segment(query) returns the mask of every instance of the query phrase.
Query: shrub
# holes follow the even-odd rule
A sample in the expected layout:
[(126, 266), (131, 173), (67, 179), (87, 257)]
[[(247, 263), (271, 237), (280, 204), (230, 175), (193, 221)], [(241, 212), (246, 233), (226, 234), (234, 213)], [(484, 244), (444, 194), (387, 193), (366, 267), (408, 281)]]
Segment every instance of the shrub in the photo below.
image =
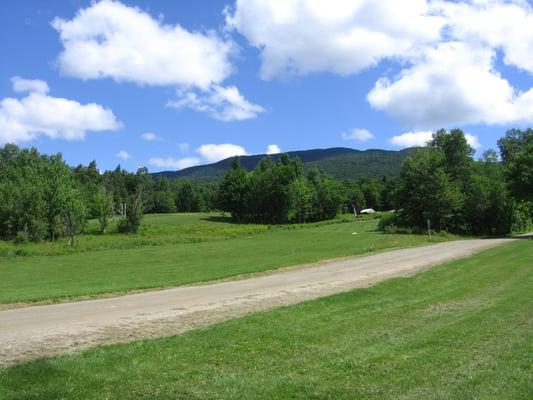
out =
[(13, 241), (16, 244), (25, 244), (29, 242), (30, 240), (30, 236), (27, 231), (23, 230), (25, 231), (18, 231)]
[(396, 228), (398, 224), (399, 220), (398, 215), (395, 213), (383, 213), (380, 217), (380, 219), (378, 225), (378, 229), (384, 231), (385, 231), (385, 227), (386, 228), (393, 226)]

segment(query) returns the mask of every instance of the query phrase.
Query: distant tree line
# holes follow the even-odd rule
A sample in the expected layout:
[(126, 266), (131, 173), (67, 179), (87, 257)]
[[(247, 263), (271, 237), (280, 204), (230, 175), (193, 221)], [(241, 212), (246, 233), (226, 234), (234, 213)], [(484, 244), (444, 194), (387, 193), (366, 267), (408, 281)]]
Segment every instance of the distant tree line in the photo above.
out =
[(501, 162), (495, 149), (485, 151), (480, 161), (476, 162), (472, 158), (474, 151), (468, 144), (464, 134), (460, 129), (437, 131), (426, 147), (418, 151), (414, 156), (408, 157), (402, 166), (401, 173), (393, 196), (398, 210), (395, 215), (384, 219), (381, 224), (382, 228), (394, 226), (402, 226), (427, 229), (428, 223), (432, 229), (461, 233), (486, 234), (506, 234), (512, 231), (525, 230), (530, 225), (533, 212), (533, 130), (510, 129), (498, 142)]
[(366, 207), (378, 209), (392, 207), (389, 193), (393, 180), (368, 178), (357, 181), (338, 181), (320, 173), (316, 168), (305, 173), (300, 159), (291, 159), (284, 154), (276, 163), (270, 157), (264, 158), (253, 172), (247, 172), (235, 161), (223, 179), (217, 183), (200, 183), (185, 179), (171, 180), (161, 177), (153, 179), (146, 168), (140, 168), (134, 174), (119, 167), (114, 170), (101, 173), (93, 160), (88, 166), (79, 165), (71, 169), (59, 154), (51, 156), (41, 154), (35, 149), (25, 149), (9, 144), (0, 149), (0, 239), (22, 241), (54, 240), (59, 236), (67, 236), (72, 243), (84, 229), (89, 219), (98, 221), (100, 232), (105, 234), (112, 218), (118, 218), (118, 232), (133, 233), (138, 231), (144, 213), (196, 212), (218, 210), (230, 212), (236, 221), (265, 223), (306, 222), (332, 218), (340, 211), (360, 210)]
[(333, 218), (340, 212), (358, 212), (365, 208), (396, 211), (393, 215), (382, 220), (381, 228), (407, 227), (425, 229), (429, 220), (432, 229), (463, 233), (486, 234), (503, 234), (528, 228), (533, 212), (533, 130), (511, 129), (498, 143), (501, 160), (495, 150), (487, 150), (480, 161), (473, 161), (473, 152), (461, 130), (437, 131), (428, 145), (404, 161), (399, 179), (364, 178), (357, 180), (336, 180), (314, 168), (304, 171), (301, 160), (283, 155), (276, 161), (266, 156), (251, 173), (240, 166), (239, 160), (235, 159), (222, 179), (216, 183), (200, 183), (186, 179), (171, 180), (161, 177), (153, 178), (144, 167), (132, 174), (119, 166), (114, 170), (100, 173), (95, 162), (70, 168), (59, 155), (42, 155), (35, 149), (25, 149), (9, 144), (0, 149), (0, 239), (20, 241), (54, 240), (59, 236), (66, 236), (71, 244), (84, 229), (88, 219), (97, 220), (101, 234), (106, 233), (111, 220), (116, 217), (118, 232), (137, 233), (145, 213), (197, 212), (217, 210), (229, 212), (235, 221), (274, 224), (290, 222), (301, 223)]
[(346, 180), (338, 181), (314, 168), (306, 172), (300, 159), (284, 154), (276, 161), (268, 157), (263, 158), (254, 170), (249, 172), (241, 166), (238, 159), (234, 160), (218, 187), (216, 202), (218, 208), (231, 214), (233, 219), (238, 222), (252, 222), (274, 224), (291, 222), (302, 223), (334, 218), (340, 212), (358, 212), (367, 207), (377, 210), (393, 208), (392, 198), (389, 194), (394, 189), (394, 180), (366, 178), (355, 181)]
[(20, 241), (36, 241), (47, 239), (52, 241), (59, 236), (66, 236), (72, 244), (76, 236), (84, 230), (88, 219), (94, 219), (98, 221), (101, 233), (105, 233), (112, 218), (118, 218), (118, 231), (132, 234), (138, 230), (144, 213), (192, 212), (214, 209), (215, 186), (210, 184), (199, 185), (191, 181), (170, 181), (163, 179), (152, 180), (146, 168), (141, 168), (134, 174), (126, 171), (119, 167), (112, 171), (100, 173), (95, 162), (91, 162), (88, 166), (69, 167), (59, 154), (51, 156), (41, 154), (35, 149), (23, 149), (9, 143), (0, 149), (0, 239)]

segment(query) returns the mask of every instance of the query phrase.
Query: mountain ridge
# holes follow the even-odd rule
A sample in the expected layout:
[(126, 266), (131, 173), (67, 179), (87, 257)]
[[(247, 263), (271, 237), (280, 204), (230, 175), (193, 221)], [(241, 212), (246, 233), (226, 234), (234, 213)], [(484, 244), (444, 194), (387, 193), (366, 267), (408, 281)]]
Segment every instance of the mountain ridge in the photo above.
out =
[(322, 172), (330, 175), (338, 179), (358, 179), (364, 177), (370, 177), (379, 178), (383, 177), (392, 178), (399, 175), (401, 165), (407, 156), (412, 155), (417, 148), (409, 148), (397, 151), (393, 150), (375, 149), (360, 150), (344, 147), (333, 147), (333, 148), (292, 151), (272, 155), (262, 154), (230, 157), (214, 163), (190, 167), (176, 171), (164, 171), (152, 173), (153, 177), (163, 176), (169, 179), (182, 179), (186, 178), (197, 181), (213, 181), (222, 177), (234, 159), (238, 157), (242, 166), (249, 171), (254, 169), (262, 158), (269, 156), (276, 160), (283, 154), (287, 154), (291, 157), (300, 157), (306, 169), (316, 166)]

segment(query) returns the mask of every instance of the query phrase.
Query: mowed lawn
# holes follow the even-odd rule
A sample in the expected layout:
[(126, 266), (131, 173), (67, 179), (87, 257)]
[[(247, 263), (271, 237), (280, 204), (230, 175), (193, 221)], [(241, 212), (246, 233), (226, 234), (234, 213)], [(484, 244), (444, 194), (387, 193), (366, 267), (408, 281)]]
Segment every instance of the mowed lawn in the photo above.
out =
[[(400, 235), (384, 234), (376, 230), (378, 220), (373, 219), (356, 222), (337, 221), (301, 226), (286, 226), (269, 229), (265, 226), (236, 225), (225, 222), (207, 221), (201, 216), (175, 215), (166, 217), (161, 215), (147, 220), (152, 233), (159, 231), (168, 239), (170, 231), (183, 236), (188, 234), (188, 243), (178, 242), (170, 244), (140, 246), (121, 249), (86, 251), (71, 254), (52, 256), (38, 256), (0, 257), (0, 303), (63, 299), (140, 289), (175, 286), (270, 270), (277, 268), (327, 259), (362, 254), (391, 248), (406, 247), (446, 240), (452, 238), (435, 236), (431, 240), (422, 235)], [(112, 240), (114, 236), (119, 240), (125, 240), (119, 235), (109, 235), (105, 240)], [(195, 231), (202, 239), (195, 242)], [(223, 235), (231, 235), (222, 241)], [(207, 241), (206, 236), (214, 237)]]
[(40, 360), (0, 370), (0, 398), (7, 399), (224, 399), (358, 399), (533, 399), (533, 240), (519, 240), (490, 250), (472, 257), (443, 265), (412, 277), (386, 281), (373, 287), (249, 316), (171, 338), (101, 347), (76, 355)]

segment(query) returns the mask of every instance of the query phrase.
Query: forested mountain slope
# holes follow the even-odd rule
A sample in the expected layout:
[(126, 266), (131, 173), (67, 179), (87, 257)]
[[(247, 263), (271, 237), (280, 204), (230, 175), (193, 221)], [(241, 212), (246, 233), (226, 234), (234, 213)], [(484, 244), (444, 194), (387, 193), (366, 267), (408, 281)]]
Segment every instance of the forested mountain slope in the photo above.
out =
[[(405, 158), (414, 152), (414, 148), (405, 149), (400, 151), (394, 151), (377, 149), (363, 150), (340, 148), (318, 149), (287, 152), (290, 157), (299, 157), (303, 162), (306, 169), (316, 166), (320, 171), (324, 172), (337, 179), (356, 179), (364, 177), (394, 177), (399, 175), (401, 165)], [(155, 176), (163, 176), (170, 179), (187, 178), (198, 181), (206, 181), (215, 180), (221, 177), (231, 164), (233, 157), (211, 164), (192, 167), (177, 171), (165, 171), (151, 174)], [(241, 165), (248, 170), (254, 169), (261, 159), (267, 155), (261, 153), (260, 155), (240, 156)], [(276, 154), (271, 157), (276, 160), (280, 154)]]

